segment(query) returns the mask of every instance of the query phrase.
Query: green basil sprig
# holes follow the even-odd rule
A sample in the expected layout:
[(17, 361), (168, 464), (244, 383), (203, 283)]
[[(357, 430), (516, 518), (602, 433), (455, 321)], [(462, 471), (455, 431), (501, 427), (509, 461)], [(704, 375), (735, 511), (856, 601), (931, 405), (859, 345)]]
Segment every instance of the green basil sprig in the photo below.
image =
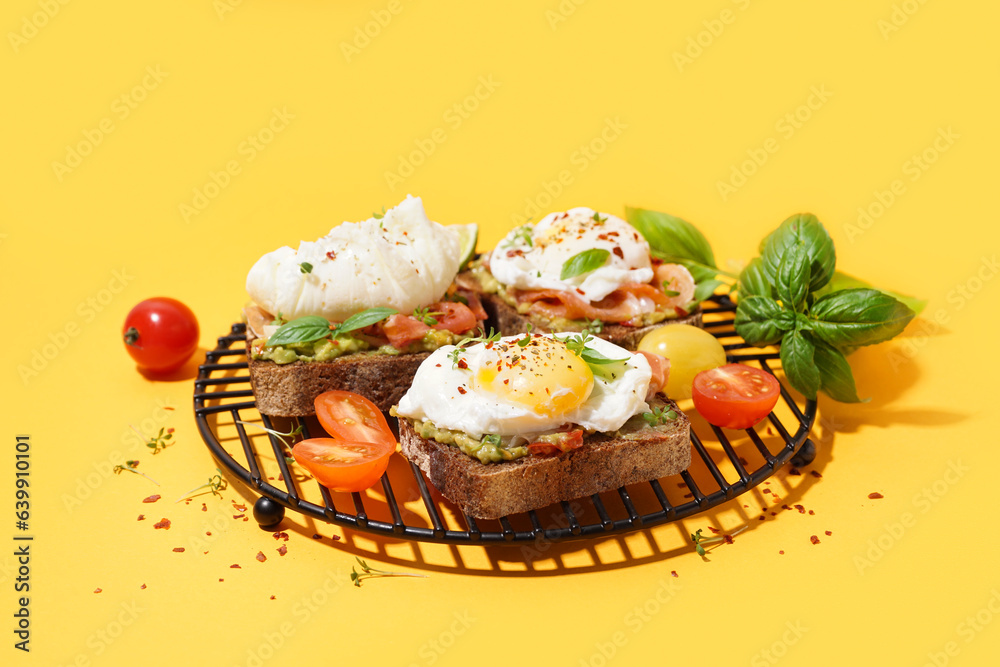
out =
[(653, 255), (665, 261), (682, 265), (690, 271), (696, 284), (694, 301), (699, 303), (709, 298), (718, 287), (727, 283), (716, 278), (719, 274), (735, 279), (736, 276), (717, 268), (713, 251), (709, 243), (702, 233), (690, 223), (680, 218), (661, 212), (636, 208), (626, 207), (626, 220), (641, 233), (649, 244)]
[(855, 348), (885, 341), (899, 334), (916, 314), (913, 309), (886, 292), (868, 287), (854, 287), (832, 290), (827, 287), (835, 280), (836, 255), (833, 242), (822, 224), (812, 214), (798, 214), (787, 219), (761, 243), (761, 256), (751, 261), (740, 275), (740, 298), (734, 323), (737, 332), (752, 346), (780, 345), (780, 356), (784, 372), (791, 385), (811, 400), (821, 391), (841, 402), (859, 402), (855, 384), (846, 355)]
[(364, 328), (385, 319), (398, 312), (394, 309), (385, 307), (365, 309), (351, 316), (339, 325), (332, 324), (329, 320), (320, 316), (305, 316), (288, 322), (277, 329), (267, 340), (265, 347), (285, 346), (290, 344), (310, 342)]
[(595, 249), (597, 248), (583, 251), (571, 257), (563, 264), (560, 275), (560, 279), (564, 280), (593, 271), (602, 266), (606, 263), (611, 253), (606, 249)]

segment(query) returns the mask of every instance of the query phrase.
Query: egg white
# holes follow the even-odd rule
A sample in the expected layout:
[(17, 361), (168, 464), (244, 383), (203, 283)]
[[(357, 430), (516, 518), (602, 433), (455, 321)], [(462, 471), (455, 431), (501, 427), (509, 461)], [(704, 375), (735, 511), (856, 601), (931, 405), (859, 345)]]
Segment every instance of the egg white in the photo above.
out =
[[(252, 267), (247, 277), (246, 288), (252, 300), (265, 310), (288, 320), (308, 315), (319, 315), (337, 323), (361, 310), (379, 306), (390, 307), (405, 313), (439, 300), (453, 281), (459, 266), (460, 246), (457, 232), (430, 220), (426, 215), (420, 198), (409, 196), (399, 205), (387, 211), (381, 219), (373, 218), (357, 223), (344, 222), (315, 242), (302, 241), (296, 251), (286, 246), (264, 255)], [(300, 267), (303, 262), (313, 265), (310, 273), (303, 273)]]
[[(493, 393), (477, 391), (473, 380), (484, 365), (496, 364), (498, 355), (481, 342), (461, 350), (460, 357), (468, 368), (455, 368), (450, 355), (455, 346), (445, 346), (433, 352), (419, 367), (410, 388), (401, 399), (396, 411), (399, 416), (432, 422), (436, 427), (463, 432), (475, 438), (481, 438), (485, 434), (527, 437), (556, 429), (565, 424), (576, 424), (590, 432), (614, 432), (633, 416), (649, 409), (645, 399), (652, 374), (650, 367), (645, 358), (602, 339), (590, 338), (586, 345), (611, 359), (625, 359), (625, 371), (610, 381), (595, 373), (593, 390), (583, 404), (561, 415), (544, 416), (525, 406), (512, 403)], [(509, 344), (524, 336), (506, 336), (500, 340)], [(544, 335), (551, 337), (579, 337), (576, 333)]]
[[(512, 230), (490, 255), (490, 271), (502, 284), (522, 289), (550, 289), (574, 292), (588, 302), (598, 301), (626, 283), (649, 283), (653, 277), (649, 245), (638, 231), (621, 218), (605, 213), (596, 214), (601, 220), (594, 220), (595, 210), (579, 206), (564, 212), (550, 213), (530, 229), (530, 245), (525, 237), (523, 227)], [(564, 263), (575, 255), (592, 248), (607, 249), (610, 254), (605, 265), (585, 274), (564, 280), (560, 278)]]

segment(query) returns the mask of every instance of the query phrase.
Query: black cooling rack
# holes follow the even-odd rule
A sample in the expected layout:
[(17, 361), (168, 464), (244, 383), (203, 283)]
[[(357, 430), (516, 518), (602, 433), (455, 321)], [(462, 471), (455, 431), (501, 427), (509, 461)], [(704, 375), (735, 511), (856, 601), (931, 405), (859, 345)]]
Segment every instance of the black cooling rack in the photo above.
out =
[[(271, 429), (273, 421), (256, 410), (245, 358), (245, 326), (237, 322), (206, 357), (195, 382), (194, 411), (201, 436), (219, 465), (260, 497), (254, 507), (254, 516), (264, 528), (280, 523), (287, 508), (313, 518), (347, 528), (403, 539), (454, 544), (548, 542), (605, 536), (676, 521), (720, 505), (760, 484), (788, 461), (804, 466), (815, 457), (815, 447), (808, 436), (816, 415), (816, 401), (806, 401), (800, 408), (782, 382), (783, 422), (776, 409), (768, 417), (765, 437), (756, 429), (729, 431), (710, 425), (701, 426), (702, 433), (691, 432), (693, 451), (691, 466), (678, 475), (624, 488), (493, 521), (479, 521), (466, 515), (432, 489), (419, 468), (408, 461), (382, 475), (380, 491), (348, 494), (332, 493), (307, 476), (296, 476), (284, 459), (284, 446), (278, 438), (249, 432), (242, 422), (258, 422)], [(734, 304), (722, 296), (704, 307), (704, 327), (723, 342), (729, 360), (757, 365), (770, 373), (779, 356), (777, 350), (750, 348), (733, 330)], [(755, 467), (733, 447), (735, 438), (759, 461)], [(286, 420), (293, 426), (302, 424), (304, 438), (310, 437), (310, 420)], [(236, 438), (219, 438), (222, 427), (235, 429)], [(396, 498), (410, 499), (411, 508)], [(322, 503), (306, 500), (307, 495)]]

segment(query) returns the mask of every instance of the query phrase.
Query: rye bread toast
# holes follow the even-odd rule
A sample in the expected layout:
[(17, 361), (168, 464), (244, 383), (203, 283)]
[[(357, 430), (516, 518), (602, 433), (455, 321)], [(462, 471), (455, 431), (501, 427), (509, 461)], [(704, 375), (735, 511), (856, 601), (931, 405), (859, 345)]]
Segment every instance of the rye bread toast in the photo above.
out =
[(493, 519), (596, 493), (679, 473), (689, 467), (691, 456), (689, 419), (669, 400), (659, 395), (650, 403), (651, 407), (669, 406), (677, 412), (678, 417), (654, 428), (648, 427), (640, 416), (634, 417), (615, 434), (596, 433), (585, 436), (583, 447), (554, 456), (526, 456), (512, 461), (484, 464), (453, 446), (422, 438), (415, 432), (409, 419), (399, 418), (400, 441), (403, 455), (418, 466), (437, 489), (469, 515), (479, 519)]
[(258, 411), (269, 416), (293, 417), (315, 414), (314, 399), (321, 393), (332, 390), (350, 391), (366, 397), (384, 412), (397, 403), (409, 387), (420, 364), (431, 352), (406, 353), (397, 355), (353, 353), (328, 361), (309, 362), (300, 360), (280, 365), (272, 361), (253, 359), (250, 352), (253, 335), (248, 330), (247, 354), (250, 379)]

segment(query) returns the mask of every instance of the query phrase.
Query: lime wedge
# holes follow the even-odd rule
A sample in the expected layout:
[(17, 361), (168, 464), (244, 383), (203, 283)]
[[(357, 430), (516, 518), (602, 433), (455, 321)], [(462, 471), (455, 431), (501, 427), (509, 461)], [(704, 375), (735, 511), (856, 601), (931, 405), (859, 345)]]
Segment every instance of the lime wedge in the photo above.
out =
[(450, 226), (458, 232), (460, 245), (460, 260), (459, 271), (471, 260), (475, 252), (478, 236), (478, 223), (470, 223), (462, 225), (452, 225)]

